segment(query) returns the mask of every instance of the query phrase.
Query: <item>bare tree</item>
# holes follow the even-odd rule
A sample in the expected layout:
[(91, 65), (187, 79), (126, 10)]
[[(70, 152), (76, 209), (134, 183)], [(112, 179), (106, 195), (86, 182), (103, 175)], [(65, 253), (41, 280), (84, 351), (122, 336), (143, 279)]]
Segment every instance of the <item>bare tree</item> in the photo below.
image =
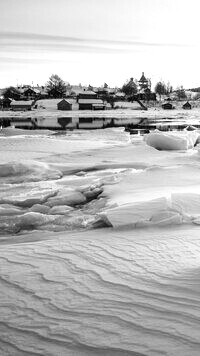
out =
[(187, 99), (187, 96), (183, 87), (184, 86), (181, 86), (177, 88), (176, 93), (179, 100), (182, 100)]
[(161, 100), (161, 96), (167, 93), (167, 91), (166, 86), (164, 82), (159, 81), (156, 85), (155, 88), (155, 93), (159, 95), (160, 96), (160, 100)]

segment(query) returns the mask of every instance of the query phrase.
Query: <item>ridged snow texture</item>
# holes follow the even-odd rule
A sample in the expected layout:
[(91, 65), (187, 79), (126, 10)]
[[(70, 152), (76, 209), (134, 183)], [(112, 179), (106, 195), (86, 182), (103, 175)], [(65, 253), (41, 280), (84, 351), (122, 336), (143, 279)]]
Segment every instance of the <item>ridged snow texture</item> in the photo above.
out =
[[(200, 244), (198, 227), (182, 228), (152, 230), (142, 229), (117, 232), (110, 229), (96, 230), (79, 233), (62, 234), (55, 236), (43, 234), (42, 238), (48, 241), (1, 246), (0, 253), (0, 266), (1, 270), (0, 289), (1, 320), (0, 325), (0, 354), (20, 356), (25, 355), (55, 356), (78, 355), (143, 355), (147, 356), (164, 355), (173, 356), (182, 355), (200, 356), (200, 307), (199, 264)], [(41, 239), (41, 235), (35, 234), (26, 238), (33, 240)]]
[(17, 136), (17, 130), (10, 131), (0, 139), (1, 162), (0, 171), (0, 356), (108, 356), (200, 356), (200, 285), (199, 281), (200, 253), (199, 225), (200, 221), (200, 160), (198, 146), (189, 150), (160, 151), (147, 145), (139, 135), (132, 139), (121, 129), (91, 131), (77, 131), (64, 134), (48, 135)]

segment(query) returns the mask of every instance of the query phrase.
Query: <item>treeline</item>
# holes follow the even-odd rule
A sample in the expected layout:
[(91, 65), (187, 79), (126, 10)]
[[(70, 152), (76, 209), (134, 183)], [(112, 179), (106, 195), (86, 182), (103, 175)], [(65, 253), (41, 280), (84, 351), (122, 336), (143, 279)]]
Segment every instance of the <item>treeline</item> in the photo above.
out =
[[(150, 79), (146, 81), (143, 86), (136, 80), (131, 78), (125, 82), (121, 88), (117, 88), (117, 92), (123, 93), (125, 99), (130, 99), (137, 95), (140, 95), (140, 99), (148, 100), (155, 99), (152, 95), (152, 93), (157, 94), (161, 97), (160, 98), (164, 95), (169, 95), (173, 92), (175, 92), (178, 99), (186, 99), (187, 96), (185, 92), (185, 89), (181, 86), (174, 90), (170, 82), (158, 81), (155, 86), (153, 91), (151, 89), (151, 83)], [(43, 94), (45, 94), (51, 98), (61, 98), (65, 96), (67, 90), (71, 92), (71, 96), (73, 93), (72, 88), (69, 83), (67, 83), (63, 80), (56, 74), (52, 74), (44, 87), (42, 87)], [(5, 89), (3, 93), (4, 97), (7, 97), (15, 99), (19, 96), (20, 88), (10, 87)], [(103, 89), (102, 87), (101, 90), (104, 90), (105, 99), (109, 99), (112, 105), (113, 97), (107, 92), (108, 86), (105, 82)], [(200, 88), (192, 89), (190, 90), (193, 91), (200, 92)], [(87, 90), (93, 90), (93, 87), (89, 85)], [(38, 93), (39, 98), (41, 93)]]

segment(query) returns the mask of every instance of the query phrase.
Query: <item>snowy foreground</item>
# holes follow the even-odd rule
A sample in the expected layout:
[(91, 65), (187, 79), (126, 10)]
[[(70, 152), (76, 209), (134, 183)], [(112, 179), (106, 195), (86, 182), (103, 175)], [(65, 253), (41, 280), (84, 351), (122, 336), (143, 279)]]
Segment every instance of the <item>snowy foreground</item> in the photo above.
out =
[(185, 150), (159, 151), (147, 145), (141, 136), (130, 138), (121, 128), (86, 132), (73, 132), (67, 135), (53, 135), (49, 132), (35, 132), (28, 136), (26, 132), (5, 130), (0, 139), (2, 157), (0, 167), (0, 313), (0, 355), (28, 356), (33, 355), (63, 356), (68, 355), (128, 355), (139, 356), (170, 355), (200, 355), (200, 285), (199, 281), (200, 259), (200, 158), (198, 146)]

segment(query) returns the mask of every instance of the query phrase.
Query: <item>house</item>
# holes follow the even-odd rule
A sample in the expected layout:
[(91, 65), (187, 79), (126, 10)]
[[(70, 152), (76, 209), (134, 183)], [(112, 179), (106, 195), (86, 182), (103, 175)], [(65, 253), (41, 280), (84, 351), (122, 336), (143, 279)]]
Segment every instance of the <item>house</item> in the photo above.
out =
[(152, 91), (148, 88), (144, 89), (141, 89), (136, 96), (138, 96), (136, 97), (140, 100), (151, 101), (149, 100), (153, 101), (156, 101), (156, 93), (150, 92)]
[(122, 101), (125, 100), (125, 93), (121, 92), (117, 92), (115, 95), (115, 99), (120, 101), (121, 99)]
[(192, 107), (190, 103), (187, 101), (182, 107), (182, 108), (187, 110), (187, 109), (191, 110)]
[(85, 91), (87, 90), (84, 91), (80, 93), (79, 92), (78, 99), (97, 99), (98, 97), (97, 98), (97, 93), (96, 93), (93, 91), (87, 91), (89, 90)]
[(40, 97), (40, 90), (38, 89), (34, 89), (30, 87), (29, 88), (25, 88), (23, 91), (23, 96), (28, 99), (32, 99), (34, 100)]
[(33, 104), (32, 100), (28, 100), (30, 101), (12, 101), (10, 105), (12, 110), (15, 111), (27, 111), (31, 110), (32, 104)]
[(79, 105), (79, 110), (104, 110), (105, 108), (105, 106), (102, 100), (100, 99), (79, 99), (78, 103)]
[(170, 110), (176, 108), (169, 102), (165, 103), (162, 105), (162, 108), (166, 110)]
[(65, 99), (61, 100), (59, 103), (58, 101), (57, 108), (59, 110), (72, 110), (72, 103), (69, 101)]

